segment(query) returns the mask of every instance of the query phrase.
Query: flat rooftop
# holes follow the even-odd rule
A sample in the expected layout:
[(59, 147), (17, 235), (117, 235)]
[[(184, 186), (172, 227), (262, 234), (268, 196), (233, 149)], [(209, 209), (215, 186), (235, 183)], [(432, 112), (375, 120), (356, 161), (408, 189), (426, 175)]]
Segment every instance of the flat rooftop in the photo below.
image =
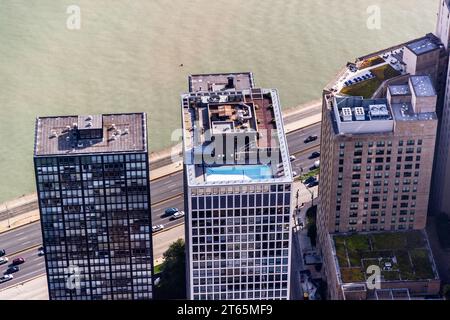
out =
[(408, 43), (406, 46), (409, 49), (415, 54), (417, 55), (421, 55), (437, 49), (439, 48), (439, 44), (437, 43), (436, 39), (427, 36), (427, 37), (422, 38), (413, 42)]
[(240, 73), (234, 73), (212, 74), (205, 74), (189, 75), (189, 92), (200, 92), (204, 91), (211, 92), (217, 92), (229, 90), (241, 90), (250, 89), (254, 87), (253, 73), (249, 72), (244, 72)]
[[(277, 181), (291, 182), (292, 178), (288, 147), (285, 136), (280, 104), (278, 94), (275, 89), (269, 89), (253, 88), (251, 73), (247, 73), (247, 78), (242, 73), (242, 83), (252, 84), (250, 88), (243, 89), (236, 86), (227, 90), (211, 91), (195, 91), (182, 95), (184, 150), (189, 185), (212, 185)], [(215, 79), (218, 75), (196, 75), (190, 77), (190, 81), (196, 80)], [(219, 75), (226, 80), (229, 75)]]
[(429, 97), (436, 96), (436, 92), (433, 85), (431, 78), (428, 76), (417, 76), (415, 75), (410, 77), (411, 84), (416, 96), (421, 97)]
[(411, 103), (406, 103), (402, 104), (392, 104), (391, 107), (393, 111), (394, 117), (396, 121), (437, 121), (438, 119), (436, 112), (426, 112), (416, 113)]
[(388, 87), (390, 92), (392, 96), (410, 96), (411, 94), (411, 92), (409, 86), (409, 85), (404, 84), (406, 85), (391, 85)]
[(341, 283), (356, 283), (365, 282), (367, 275), (365, 271), (369, 265), (376, 265), (380, 267), (382, 274), (382, 282), (395, 281), (406, 281), (429, 280), (439, 279), (426, 236), (422, 231), (407, 231), (405, 232), (393, 232), (340, 235), (333, 236)]
[(394, 123), (392, 113), (389, 105), (387, 99), (366, 99), (359, 97), (335, 96), (333, 102), (333, 107), (332, 111), (335, 122), (335, 130), (336, 134), (362, 134), (371, 133), (392, 132)]
[(74, 155), (80, 154), (134, 152), (147, 151), (146, 113), (131, 113), (129, 114), (121, 114), (66, 116), (39, 117), (36, 119), (35, 136), (35, 145), (34, 152), (35, 156)]

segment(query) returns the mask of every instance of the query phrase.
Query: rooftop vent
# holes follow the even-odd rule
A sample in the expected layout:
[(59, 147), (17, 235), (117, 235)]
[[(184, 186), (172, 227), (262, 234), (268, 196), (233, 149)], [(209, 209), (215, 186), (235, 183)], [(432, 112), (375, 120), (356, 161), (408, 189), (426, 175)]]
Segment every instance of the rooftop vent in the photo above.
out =
[(365, 113), (364, 108), (360, 107), (356, 107), (354, 110), (356, 119), (358, 121), (364, 121), (365, 119)]
[(52, 138), (56, 138), (57, 136), (57, 132), (54, 130), (52, 130), (49, 137)]
[(352, 121), (352, 113), (351, 108), (342, 108), (342, 114), (343, 120), (344, 122), (348, 122)]
[(377, 117), (387, 117), (389, 116), (389, 112), (387, 107), (386, 104), (379, 104), (377, 105), (370, 105), (369, 107), (371, 116), (376, 118)]

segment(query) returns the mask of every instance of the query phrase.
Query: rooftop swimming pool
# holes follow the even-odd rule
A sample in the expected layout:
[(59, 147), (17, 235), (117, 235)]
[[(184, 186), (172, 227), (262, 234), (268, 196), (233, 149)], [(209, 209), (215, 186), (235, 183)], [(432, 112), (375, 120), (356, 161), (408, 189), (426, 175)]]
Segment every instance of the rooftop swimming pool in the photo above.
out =
[(266, 165), (238, 165), (234, 166), (230, 166), (212, 167), (206, 169), (206, 182), (223, 181), (243, 181), (262, 180), (271, 179), (273, 176), (271, 167)]

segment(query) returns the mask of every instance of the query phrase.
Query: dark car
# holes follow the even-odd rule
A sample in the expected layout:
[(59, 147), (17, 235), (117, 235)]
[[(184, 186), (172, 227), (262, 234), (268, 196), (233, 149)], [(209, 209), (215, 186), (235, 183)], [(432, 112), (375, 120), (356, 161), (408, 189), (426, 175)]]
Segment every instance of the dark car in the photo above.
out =
[(316, 181), (317, 179), (314, 177), (310, 177), (303, 182), (305, 183), (303, 184), (308, 185)]
[(304, 140), (305, 143), (309, 143), (317, 140), (318, 138), (319, 137), (315, 135), (311, 135), (313, 136), (310, 136)]
[(15, 266), (22, 264), (25, 262), (25, 259), (21, 257), (14, 259), (12, 263)]
[(19, 267), (17, 266), (12, 266), (8, 268), (4, 273), (5, 274), (9, 274), (14, 273), (19, 271)]
[(310, 157), (310, 159), (315, 159), (320, 157), (320, 152), (313, 152)]
[(318, 186), (319, 185), (319, 181), (313, 181), (315, 182), (310, 182), (312, 183), (308, 184), (308, 188), (312, 188)]
[(0, 257), (4, 256), (5, 254), (6, 256), (6, 252), (5, 249), (1, 249), (0, 252)]

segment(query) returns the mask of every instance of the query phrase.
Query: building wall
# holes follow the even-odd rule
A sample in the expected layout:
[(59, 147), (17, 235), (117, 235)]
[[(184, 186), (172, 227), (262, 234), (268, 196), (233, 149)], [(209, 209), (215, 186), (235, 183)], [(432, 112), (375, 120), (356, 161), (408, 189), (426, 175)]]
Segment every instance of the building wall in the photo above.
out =
[(445, 3), (449, 1), (447, 0), (440, 0), (438, 12), (438, 19), (436, 29), (436, 35), (440, 38), (442, 43), (444, 44), (445, 48), (448, 48), (450, 41), (450, 28), (449, 30), (450, 22), (450, 14), (448, 5)]
[(189, 297), (194, 300), (208, 300), (231, 299), (235, 300), (248, 299), (262, 300), (267, 299), (289, 299), (290, 287), (290, 263), (292, 228), (291, 210), (292, 188), (290, 184), (258, 184), (254, 185), (234, 185), (219, 187), (189, 187), (188, 194), (187, 238), (189, 245)]
[(421, 229), (425, 227), (426, 221), (437, 121), (396, 121), (394, 133), (346, 135), (337, 135), (332, 133), (330, 112), (324, 112), (324, 123), (322, 145), (322, 160), (325, 165), (321, 177), (328, 177), (332, 179), (321, 179), (321, 227), (326, 228), (331, 233), (394, 230)]
[[(102, 299), (107, 300), (152, 299), (152, 279), (153, 263), (152, 248), (148, 158), (146, 153), (133, 154), (44, 157), (35, 158), (36, 178), (41, 219), (43, 242), (46, 252), (45, 257), (50, 300), (85, 300)], [(73, 271), (81, 276), (79, 287), (68, 286), (67, 280)]]

